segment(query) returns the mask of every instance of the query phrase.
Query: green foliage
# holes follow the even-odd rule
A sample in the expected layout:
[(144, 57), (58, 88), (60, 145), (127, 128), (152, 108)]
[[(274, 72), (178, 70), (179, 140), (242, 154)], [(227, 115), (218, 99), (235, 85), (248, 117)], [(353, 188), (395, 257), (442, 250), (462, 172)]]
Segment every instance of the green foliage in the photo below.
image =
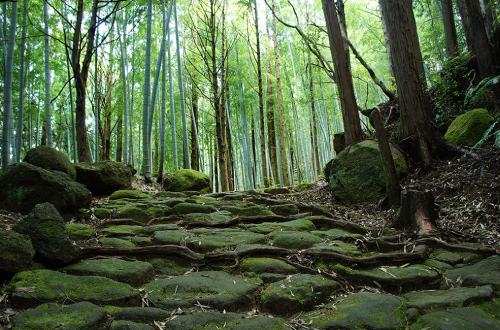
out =
[[(483, 146), (486, 141), (493, 137), (494, 139), (494, 146), (498, 148), (500, 148), (500, 130), (498, 129), (498, 125), (500, 121), (500, 116), (496, 121), (492, 123), (490, 127), (486, 130), (482, 137), (480, 141), (476, 143), (473, 147), (475, 148), (479, 148)], [(497, 128), (496, 130), (495, 132), (495, 128)]]
[(491, 90), (492, 86), (497, 85), (500, 81), (500, 75), (498, 76), (485, 78), (476, 86), (471, 87), (467, 92), (465, 96), (464, 105), (467, 106), (474, 106), (479, 103), (483, 103), (487, 102), (488, 92), (492, 91)]

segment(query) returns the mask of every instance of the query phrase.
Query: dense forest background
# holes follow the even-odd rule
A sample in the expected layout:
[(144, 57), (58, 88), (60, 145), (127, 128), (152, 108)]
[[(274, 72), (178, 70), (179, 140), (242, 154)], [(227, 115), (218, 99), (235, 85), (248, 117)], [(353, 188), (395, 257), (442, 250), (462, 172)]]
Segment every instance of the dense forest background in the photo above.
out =
[[(384, 4), (390, 15), (410, 4), (417, 29), (419, 39), (409, 44), (420, 46), (422, 69), (419, 86), (429, 98), (434, 110), (430, 116), (438, 128), (459, 113), (480, 105), (496, 111), (493, 103), (484, 100), (485, 89), (497, 83), (495, 68), (495, 38), (498, 18), (497, 1), (414, 0), (391, 6), (392, 1), (355, 0), (347, 1), (272, 0), (86, 1), (21, 1), (0, 3), (0, 39), (2, 43), (2, 107), (2, 167), (21, 161), (28, 150), (44, 143), (65, 152), (73, 162), (111, 160), (130, 163), (147, 179), (182, 168), (192, 168), (211, 175), (216, 190), (240, 190), (272, 185), (290, 185), (317, 179), (326, 163), (334, 157), (334, 133), (344, 132), (346, 101), (336, 58), (340, 53), (333, 51), (331, 26), (335, 26), (344, 37), (342, 47), (348, 56), (346, 66), (351, 73), (356, 109), (371, 109), (405, 90), (395, 84), (399, 77), (389, 63), (407, 65), (401, 58), (391, 60), (391, 42), (397, 42), (393, 27), (382, 23)], [(481, 47), (472, 43), (475, 28), (484, 31), (489, 44)], [(358, 125), (366, 135), (373, 131), (368, 119), (359, 114)], [(334, 24), (328, 18), (328, 8), (336, 4)], [(485, 56), (493, 63), (493, 71), (484, 71)], [(470, 64), (472, 55), (477, 55), (478, 70)], [(455, 75), (441, 73), (444, 68), (455, 70)], [(461, 77), (473, 82), (464, 88)], [(348, 144), (351, 127), (346, 127)]]

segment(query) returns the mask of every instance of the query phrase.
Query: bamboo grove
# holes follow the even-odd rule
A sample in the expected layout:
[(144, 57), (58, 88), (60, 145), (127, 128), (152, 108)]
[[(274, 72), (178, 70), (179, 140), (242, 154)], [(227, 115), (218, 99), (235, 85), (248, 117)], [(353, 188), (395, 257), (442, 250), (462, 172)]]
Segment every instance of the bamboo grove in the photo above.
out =
[[(2, 52), (2, 168), (21, 161), (27, 150), (41, 144), (52, 146), (66, 153), (73, 162), (111, 160), (130, 163), (148, 180), (181, 168), (191, 168), (209, 174), (217, 191), (244, 190), (273, 185), (284, 186), (313, 181), (320, 175), (325, 164), (334, 157), (333, 134), (343, 131), (340, 93), (334, 81), (324, 15), (320, 1), (300, 0), (154, 0), (117, 1), (49, 0), (20, 0), (0, 3)], [(336, 3), (351, 49), (349, 66), (352, 71), (354, 92), (358, 106), (366, 109), (387, 100), (388, 96), (380, 86), (394, 88), (386, 54), (386, 42), (378, 1), (360, 0)], [(412, 2), (429, 83), (438, 79), (438, 71), (444, 64), (446, 48), (441, 1), (421, 0)], [(465, 48), (462, 27), (457, 23), (459, 48)], [(360, 118), (362, 130), (372, 130), (364, 118)]]

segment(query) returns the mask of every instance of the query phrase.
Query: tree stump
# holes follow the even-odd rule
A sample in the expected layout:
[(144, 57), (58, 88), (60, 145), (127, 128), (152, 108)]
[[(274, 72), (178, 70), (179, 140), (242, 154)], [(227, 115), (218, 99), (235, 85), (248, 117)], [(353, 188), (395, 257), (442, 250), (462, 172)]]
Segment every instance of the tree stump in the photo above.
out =
[(412, 190), (406, 190), (401, 193), (401, 206), (398, 217), (394, 224), (394, 227), (400, 229), (412, 229), (416, 230), (419, 236), (424, 236), (435, 235), (439, 232), (436, 225), (437, 214), (434, 208), (434, 197), (432, 192), (426, 191), (425, 192)]

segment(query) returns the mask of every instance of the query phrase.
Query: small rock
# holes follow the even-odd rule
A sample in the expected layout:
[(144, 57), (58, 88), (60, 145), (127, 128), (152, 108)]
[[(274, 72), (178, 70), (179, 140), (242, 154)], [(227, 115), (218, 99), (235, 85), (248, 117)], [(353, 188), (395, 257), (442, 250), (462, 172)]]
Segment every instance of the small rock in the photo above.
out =
[(49, 203), (37, 204), (32, 212), (26, 216), (17, 224), (12, 229), (19, 233), (24, 234), (30, 237), (37, 256), (38, 256), (44, 261), (56, 264), (68, 264), (73, 262), (80, 258), (81, 252), (79, 247), (71, 242), (65, 223), (63, 219), (55, 207)]
[(258, 274), (266, 273), (289, 274), (294, 274), (298, 272), (296, 268), (292, 266), (281, 260), (270, 258), (245, 258), (241, 263), (241, 271)]
[(304, 249), (312, 247), (315, 244), (325, 242), (322, 238), (306, 232), (286, 231), (274, 231), (269, 234), (269, 238), (275, 246), (283, 248), (292, 249)]
[(114, 192), (113, 192), (109, 198), (109, 200), (126, 199), (143, 199), (151, 197), (147, 194), (141, 191), (137, 190), (118, 190)]
[(82, 224), (73, 223), (69, 223), (65, 225), (69, 235), (69, 237), (72, 240), (79, 241), (92, 239), (95, 235), (96, 233), (94, 229)]
[(124, 239), (107, 237), (103, 237), (98, 241), (104, 246), (119, 248), (132, 248), (136, 247), (132, 242)]
[(293, 204), (284, 204), (280, 205), (276, 205), (270, 206), (271, 211), (275, 213), (276, 215), (287, 216), (293, 215), (299, 213), (299, 210), (297, 206)]
[(189, 203), (178, 203), (180, 204), (176, 204), (173, 208), (173, 212), (176, 214), (182, 215), (186, 214), (195, 213), (212, 213), (217, 211), (218, 210), (214, 207), (210, 205), (206, 205)]

